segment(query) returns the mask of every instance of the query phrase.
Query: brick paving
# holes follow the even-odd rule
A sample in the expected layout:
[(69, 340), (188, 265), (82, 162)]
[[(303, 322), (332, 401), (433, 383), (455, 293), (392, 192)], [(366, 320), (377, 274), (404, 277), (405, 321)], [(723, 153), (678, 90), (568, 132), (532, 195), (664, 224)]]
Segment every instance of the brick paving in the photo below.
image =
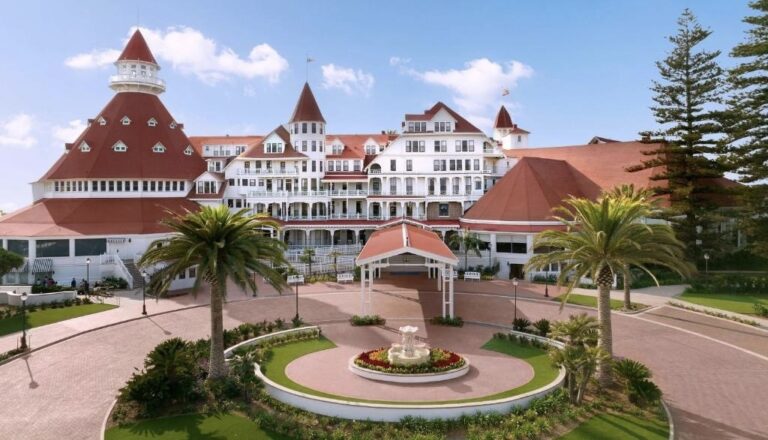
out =
[[(98, 439), (101, 423), (118, 390), (142, 362), (146, 352), (168, 337), (200, 338), (208, 335), (209, 311), (207, 307), (197, 307), (120, 324), (72, 338), (1, 366), (0, 375), (0, 439)], [(768, 407), (765, 403), (768, 380), (768, 362), (718, 342), (651, 322), (656, 319), (671, 319), (645, 314), (636, 317), (614, 314), (615, 347), (617, 356), (628, 356), (648, 364), (671, 405), (680, 439), (768, 439)], [(373, 302), (374, 311), (388, 318), (424, 319), (438, 314), (440, 298), (431, 280), (402, 277), (394, 280), (377, 280)], [(512, 318), (511, 286), (505, 280), (483, 283), (457, 282), (456, 310), (464, 319), (509, 324)], [(358, 284), (339, 286), (333, 282), (300, 287), (302, 317), (313, 322), (343, 319), (359, 311)], [(265, 287), (257, 299), (247, 300), (240, 292), (230, 295), (231, 303), (225, 307), (225, 325), (231, 327), (241, 322), (294, 316), (294, 295), (279, 296)], [(734, 345), (755, 348), (754, 335), (745, 335), (741, 326), (732, 328), (717, 319), (717, 329), (701, 315), (679, 311), (686, 324), (676, 318), (674, 326), (713, 335)], [(568, 307), (561, 311), (558, 303), (542, 301), (542, 286), (519, 287), (518, 315), (530, 318), (565, 319), (569, 313), (580, 313), (584, 309)], [(199, 302), (205, 300), (200, 296), (196, 299), (183, 301)]]

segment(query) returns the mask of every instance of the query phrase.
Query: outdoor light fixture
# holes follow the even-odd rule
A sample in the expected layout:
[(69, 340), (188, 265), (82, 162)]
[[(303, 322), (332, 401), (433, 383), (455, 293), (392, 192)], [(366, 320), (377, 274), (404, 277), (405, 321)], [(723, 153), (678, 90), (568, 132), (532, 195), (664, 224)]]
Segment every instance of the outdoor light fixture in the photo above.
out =
[(710, 258), (710, 255), (707, 253), (706, 252), (703, 256), (705, 261), (705, 274), (708, 274), (708, 262)]
[(20, 348), (22, 351), (26, 351), (28, 347), (27, 343), (26, 330), (26, 321), (25, 312), (27, 297), (27, 293), (23, 292), (21, 295), (22, 315), (22, 335), (20, 343)]
[(514, 287), (514, 304), (513, 321), (513, 325), (514, 327), (514, 323), (517, 319), (517, 289), (519, 282), (517, 278), (515, 278), (517, 277), (513, 278), (512, 283)]
[(89, 268), (90, 266), (91, 260), (90, 258), (86, 258), (86, 277), (85, 290), (86, 296), (89, 296), (90, 286)]
[(146, 271), (142, 271), (141, 274), (143, 283), (142, 284), (142, 315), (147, 315), (145, 299), (146, 289), (146, 284), (148, 279), (148, 275)]

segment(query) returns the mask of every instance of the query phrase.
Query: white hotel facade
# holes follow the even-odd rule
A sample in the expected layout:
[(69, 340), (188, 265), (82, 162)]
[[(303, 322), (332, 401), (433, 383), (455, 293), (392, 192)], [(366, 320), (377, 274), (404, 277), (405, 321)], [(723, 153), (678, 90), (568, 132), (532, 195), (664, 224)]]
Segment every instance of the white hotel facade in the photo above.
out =
[[(623, 168), (643, 159), (642, 151), (655, 148), (638, 142), (606, 142), (602, 138), (583, 146), (528, 149), (529, 133), (514, 124), (505, 108), (500, 108), (492, 136), (487, 135), (441, 101), (422, 113), (405, 114), (399, 133), (332, 134), (308, 83), (304, 85), (292, 116), (264, 136), (185, 136), (182, 125), (164, 107), (158, 96), (165, 91), (165, 84), (158, 76), (160, 68), (138, 30), (116, 62), (117, 74), (109, 79), (115, 95), (105, 108), (91, 119), (87, 128), (33, 187), (34, 204), (0, 218), (0, 244), (28, 259), (23, 269), (6, 277), (6, 282), (31, 281), (45, 273), (61, 283), (83, 278), (87, 269), (92, 280), (104, 275), (124, 276), (135, 286), (140, 284), (134, 262), (153, 240), (168, 237), (169, 232), (159, 223), (168, 210), (182, 212), (204, 205), (222, 205), (272, 217), (280, 223), (280, 238), (293, 246), (357, 249), (376, 228), (404, 220), (438, 232), (442, 237), (470, 230), (488, 245), (469, 265), (500, 263), (500, 277), (522, 276), (522, 265), (532, 256), (532, 237), (543, 229), (559, 227), (551, 218), (551, 209), (569, 194), (595, 198), (601, 191), (623, 182), (648, 186), (650, 172), (626, 173)], [(195, 274), (190, 273), (174, 287), (187, 287)], [(596, 167), (597, 157), (605, 163)]]

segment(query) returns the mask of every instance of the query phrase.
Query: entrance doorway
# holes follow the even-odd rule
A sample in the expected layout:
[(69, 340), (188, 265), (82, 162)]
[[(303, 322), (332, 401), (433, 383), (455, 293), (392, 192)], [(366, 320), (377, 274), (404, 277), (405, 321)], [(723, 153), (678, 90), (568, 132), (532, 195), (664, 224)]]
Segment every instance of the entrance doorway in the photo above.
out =
[(509, 279), (517, 278), (518, 279), (523, 279), (524, 277), (523, 264), (509, 264)]

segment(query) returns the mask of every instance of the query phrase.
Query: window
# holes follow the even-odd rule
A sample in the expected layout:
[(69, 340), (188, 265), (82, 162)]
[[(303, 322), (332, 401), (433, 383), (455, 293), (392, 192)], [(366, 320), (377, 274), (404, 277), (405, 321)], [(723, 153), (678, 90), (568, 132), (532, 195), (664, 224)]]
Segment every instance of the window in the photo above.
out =
[(52, 257), (69, 257), (69, 240), (65, 239), (60, 239), (56, 240), (35, 240), (36, 248), (36, 254), (37, 258)]
[(307, 163), (308, 162), (304, 161), (302, 163), (302, 172), (306, 172), (307, 170)]
[(173, 121), (169, 124), (169, 128), (171, 129), (175, 129), (177, 127), (177, 123), (174, 121)]
[(313, 134), (317, 132), (317, 124), (313, 122), (311, 125), (311, 131)]
[(414, 178), (409, 178), (411, 177), (407, 178), (406, 179), (406, 195), (413, 195), (413, 186)]
[(418, 121), (414, 122), (409, 120), (408, 125), (408, 131), (411, 132), (426, 132), (427, 130), (427, 122), (425, 121), (420, 122)]
[(449, 215), (449, 205), (446, 203), (440, 203), (438, 209), (438, 215), (441, 217), (448, 217)]
[(349, 172), (349, 161), (345, 161), (347, 160), (343, 161), (343, 171), (347, 172), (348, 170)]
[(23, 257), (29, 257), (29, 241), (25, 240), (16, 240), (8, 239), (7, 242), (7, 250), (15, 253)]
[(98, 121), (99, 125), (104, 126), (108, 123), (107, 122), (106, 119), (101, 116), (100, 116), (97, 121)]
[(302, 133), (306, 134), (307, 132), (308, 125), (305, 121), (305, 123), (302, 123)]
[(311, 165), (311, 170), (312, 172), (316, 172), (317, 171), (316, 166), (317, 168), (316, 163), (316, 161), (312, 160), (314, 161), (311, 161), (312, 167)]
[(409, 159), (407, 160), (406, 161), (406, 171), (413, 171), (412, 162), (412, 161), (413, 160)]
[(298, 134), (299, 132), (299, 125), (298, 123), (294, 123), (293, 126), (293, 134)]
[(303, 141), (302, 142), (302, 150), (303, 152), (307, 152), (307, 141), (305, 140)]
[(520, 135), (517, 136), (517, 141), (520, 142), (522, 141), (522, 136)]
[(527, 247), (526, 243), (511, 243), (511, 251), (512, 253), (521, 254), (526, 254), (527, 252)]
[(266, 146), (266, 153), (282, 153), (283, 151), (283, 144), (278, 142), (279, 143), (267, 143)]
[(434, 122), (434, 131), (437, 132), (450, 132), (451, 130), (451, 122)]
[(480, 179), (476, 179), (475, 182), (475, 190), (482, 190), (482, 181)]
[(397, 161), (395, 159), (391, 159), (390, 162), (390, 171), (396, 171), (397, 167), (396, 165)]
[(195, 278), (196, 276), (196, 267), (191, 267), (189, 270), (189, 278)]
[[(316, 141), (312, 140), (314, 141), (311, 141), (311, 151), (316, 153), (317, 149)], [(314, 127), (314, 122), (313, 125)]]
[(357, 172), (361, 171), (361, 161), (355, 160), (357, 161), (353, 161), (353, 171)]
[(87, 152), (91, 151), (91, 147), (84, 141), (80, 144), (79, 149), (82, 152)]
[(124, 116), (121, 120), (122, 125), (127, 126), (131, 124), (131, 119), (126, 116)]
[(479, 171), (480, 169), (480, 164), (479, 159), (474, 159), (474, 169), (475, 171)]
[(210, 181), (198, 181), (197, 184), (197, 192), (200, 194), (215, 194), (217, 191), (216, 182)]
[(161, 143), (157, 143), (154, 147), (153, 145), (152, 151), (155, 153), (164, 153), (166, 150), (165, 145), (164, 147)]
[(327, 169), (329, 173), (334, 171), (334, 161), (328, 161)]
[(455, 151), (458, 152), (473, 152), (474, 150), (474, 141), (472, 140), (459, 140), (455, 141)]
[(434, 152), (447, 152), (447, 141), (443, 140), (442, 141), (438, 140), (434, 140)]
[(107, 250), (106, 239), (103, 238), (99, 239), (75, 239), (75, 256), (93, 256), (105, 254)]
[(378, 150), (377, 146), (373, 145), (366, 145), (365, 148), (365, 154), (368, 155), (374, 155), (376, 154)]
[(97, 192), (98, 190), (98, 181), (91, 181), (91, 191)]
[(151, 118), (147, 121), (147, 125), (150, 127), (156, 127), (157, 125), (157, 121), (155, 118)]
[(193, 152), (193, 148), (191, 146), (187, 146), (184, 151), (184, 154), (188, 156), (191, 156)]
[(113, 145), (113, 151), (118, 152), (126, 152), (127, 150), (127, 146), (121, 141), (119, 141)]
[(496, 252), (499, 253), (511, 253), (512, 251), (512, 243), (508, 243), (498, 242), (496, 244)]

